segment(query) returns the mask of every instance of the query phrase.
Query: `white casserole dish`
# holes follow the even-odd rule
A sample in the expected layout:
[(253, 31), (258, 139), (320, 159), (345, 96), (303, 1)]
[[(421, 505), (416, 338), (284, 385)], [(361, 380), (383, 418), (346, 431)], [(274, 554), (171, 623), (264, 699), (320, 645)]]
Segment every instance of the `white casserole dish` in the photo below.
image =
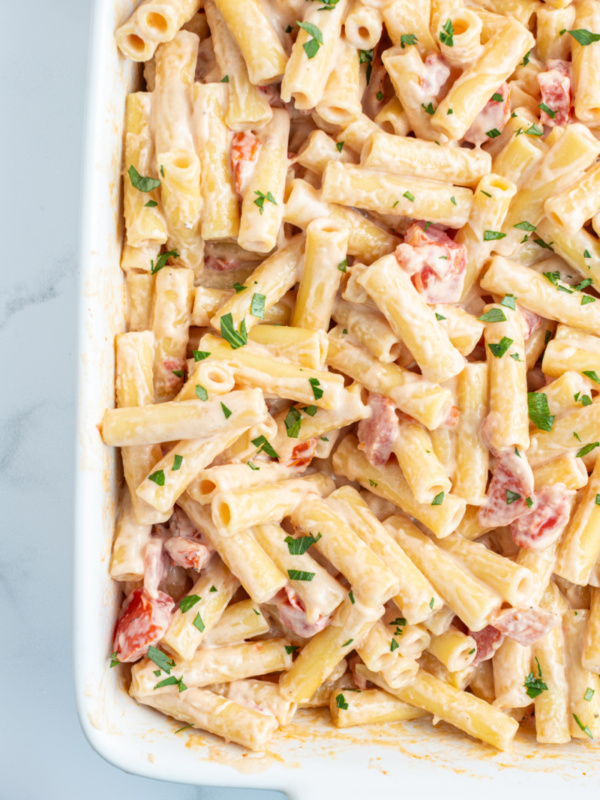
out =
[(600, 762), (594, 749), (580, 742), (538, 749), (534, 737), (519, 734), (513, 753), (499, 753), (462, 735), (443, 723), (433, 730), (430, 723), (421, 721), (338, 731), (329, 726), (327, 711), (304, 712), (282, 733), (278, 734), (268, 755), (253, 754), (203, 733), (174, 733), (181, 725), (150, 709), (136, 704), (125, 691), (122, 674), (109, 668), (110, 642), (119, 601), (118, 589), (108, 573), (117, 491), (121, 478), (115, 451), (104, 446), (96, 429), (105, 407), (113, 405), (113, 336), (124, 329), (124, 285), (119, 263), (122, 230), (120, 176), (125, 95), (139, 84), (140, 67), (124, 61), (114, 43), (113, 30), (126, 19), (138, 0), (96, 0), (92, 24), (83, 178), (83, 206), (81, 228), (81, 276), (79, 306), (79, 403), (75, 529), (75, 675), (78, 712), (87, 739), (102, 757), (126, 771), (149, 777), (194, 784), (278, 789), (303, 800), (343, 796), (349, 800), (369, 794), (381, 800), (418, 790), (420, 797), (461, 798), (484, 790), (487, 800), (505, 800), (506, 795), (551, 798), (600, 784)]

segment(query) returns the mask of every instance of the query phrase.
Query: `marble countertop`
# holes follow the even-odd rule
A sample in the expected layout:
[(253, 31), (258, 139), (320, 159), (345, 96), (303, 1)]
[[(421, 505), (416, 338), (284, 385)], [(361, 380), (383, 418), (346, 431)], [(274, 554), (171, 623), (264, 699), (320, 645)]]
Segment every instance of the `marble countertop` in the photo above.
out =
[(3, 123), (0, 130), (4, 190), (2, 194), (3, 248), (3, 281), (0, 296), (0, 353), (3, 390), (0, 396), (0, 500), (3, 510), (3, 544), (0, 553), (0, 603), (3, 623), (2, 694), (1, 800), (68, 800), (142, 797), (146, 800), (273, 800), (284, 796), (274, 792), (222, 790), (161, 783), (128, 775), (103, 761), (87, 744), (77, 719), (72, 681), (72, 567), (74, 440), (76, 409), (76, 312), (79, 191), (84, 99), (91, 0), (55, 0), (28, 6), (27, 14), (22, 3), (7, 3), (3, 8), (4, 38), (0, 61), (3, 84)]

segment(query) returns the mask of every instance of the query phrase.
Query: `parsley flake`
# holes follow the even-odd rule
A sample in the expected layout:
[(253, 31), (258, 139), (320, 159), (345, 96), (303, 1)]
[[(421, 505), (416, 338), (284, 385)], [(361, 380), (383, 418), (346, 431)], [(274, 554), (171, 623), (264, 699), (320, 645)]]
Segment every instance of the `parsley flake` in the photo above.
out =
[(290, 407), (284, 421), (288, 438), (298, 438), (301, 427), (301, 413), (294, 407)]
[(154, 482), (159, 486), (164, 486), (165, 482), (165, 476), (163, 470), (158, 470), (148, 476), (148, 479)]
[(279, 459), (279, 457), (272, 446), (263, 434), (255, 439), (251, 440), (251, 443), (257, 447), (258, 447), (258, 453), (264, 452), (272, 458)]
[(132, 186), (142, 192), (147, 193), (155, 189), (159, 188), (161, 184), (160, 180), (155, 179), (146, 176), (142, 176), (133, 165), (130, 165), (128, 172)]
[(227, 313), (220, 318), (221, 335), (230, 345), (232, 349), (237, 349), (247, 344), (247, 333), (245, 319), (242, 320), (239, 328), (239, 332), (235, 330), (232, 314), (231, 313)]
[(497, 308), (492, 308), (479, 317), (478, 318), (480, 321), (493, 323), (502, 322), (507, 320), (506, 316), (502, 310)]
[(288, 536), (283, 540), (288, 544), (289, 555), (303, 555), (311, 546), (322, 538), (321, 532), (315, 537), (311, 534), (295, 538)]
[(493, 355), (497, 358), (501, 358), (507, 351), (513, 342), (513, 340), (505, 336), (497, 343), (489, 343), (488, 346)]
[(548, 431), (552, 430), (555, 415), (550, 415), (548, 400), (546, 394), (539, 392), (528, 392), (528, 411), (530, 420), (539, 430)]
[(315, 576), (315, 573), (311, 572), (296, 570), (287, 570), (290, 580), (296, 580), (308, 582), (312, 581)]

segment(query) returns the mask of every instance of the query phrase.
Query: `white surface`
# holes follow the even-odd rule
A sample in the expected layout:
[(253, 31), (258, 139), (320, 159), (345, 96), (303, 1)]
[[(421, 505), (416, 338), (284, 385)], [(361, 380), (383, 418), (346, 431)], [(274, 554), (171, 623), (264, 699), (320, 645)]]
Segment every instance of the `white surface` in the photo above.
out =
[[(1, 670), (3, 682), (0, 800), (95, 798), (198, 798), (216, 800), (272, 798), (272, 794), (246, 790), (234, 793), (161, 783), (125, 775), (102, 761), (86, 743), (76, 718), (71, 670), (72, 517), (76, 397), (75, 384), (76, 264), (81, 132), (90, 4), (85, 0), (55, 0), (51, 3), (36, 3), (34, 13), (23, 14), (22, 4), (8, 4), (3, 17), (5, 34), (0, 59), (4, 83), (2, 127), (4, 278), (0, 301), (0, 366), (4, 390), (0, 396), (0, 471), (4, 537), (0, 560), (0, 597), (3, 625)], [(403, 768), (384, 778), (377, 762), (367, 771), (365, 751), (353, 751), (363, 777), (370, 777), (372, 794), (388, 797), (418, 791), (420, 798), (439, 797), (441, 785), (447, 798), (483, 789), (489, 798), (531, 796), (531, 791), (550, 800), (564, 793), (564, 782), (549, 773), (531, 778), (519, 770), (505, 770), (494, 776), (494, 764), (512, 762), (509, 756), (486, 756), (472, 768), (482, 778), (465, 787), (450, 763), (460, 768), (467, 759), (457, 751), (453, 761), (442, 736), (421, 740), (430, 752), (439, 754), (439, 766), (429, 762), (426, 754), (405, 761)], [(342, 756), (330, 756), (326, 781), (311, 795), (317, 799), (340, 796), (339, 788), (350, 783)], [(567, 771), (558, 759), (554, 767), (568, 772), (572, 791), (581, 791), (586, 769), (582, 748), (577, 748)], [(402, 742), (408, 753), (420, 748), (407, 740)], [(385, 761), (391, 751), (381, 748)]]
[(91, 2), (87, 0), (39, 1), (31, 4), (3, 3), (3, 43), (0, 52), (2, 110), (1, 141), (3, 188), (0, 203), (4, 257), (0, 301), (0, 501), (2, 509), (0, 571), (2, 718), (0, 725), (0, 800), (106, 800), (107, 796), (116, 800), (274, 800), (283, 796), (272, 792), (207, 789), (153, 781), (128, 775), (103, 761), (86, 742), (76, 715), (72, 666), (72, 558), (75, 425), (77, 252), (81, 142)]

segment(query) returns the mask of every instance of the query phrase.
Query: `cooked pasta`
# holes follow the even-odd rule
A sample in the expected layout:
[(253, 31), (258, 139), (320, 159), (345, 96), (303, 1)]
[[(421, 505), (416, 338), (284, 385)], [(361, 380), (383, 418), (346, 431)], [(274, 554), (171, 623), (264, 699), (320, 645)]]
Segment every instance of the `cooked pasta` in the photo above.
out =
[[(131, 697), (182, 722), (260, 752), (305, 708), (320, 708), (335, 728), (396, 723), (432, 716), (496, 749), (508, 749), (527, 708), (540, 745), (600, 736), (600, 165), (600, 12), (597, 0), (422, 0), (144, 0), (115, 34), (121, 53), (146, 65), (147, 84), (126, 100), (122, 268), (126, 276), (127, 328), (116, 338), (116, 395), (97, 427), (106, 445), (121, 447), (124, 475), (109, 573), (125, 590), (111, 648), (111, 667), (123, 663)], [(414, 735), (434, 732), (424, 719)]]

